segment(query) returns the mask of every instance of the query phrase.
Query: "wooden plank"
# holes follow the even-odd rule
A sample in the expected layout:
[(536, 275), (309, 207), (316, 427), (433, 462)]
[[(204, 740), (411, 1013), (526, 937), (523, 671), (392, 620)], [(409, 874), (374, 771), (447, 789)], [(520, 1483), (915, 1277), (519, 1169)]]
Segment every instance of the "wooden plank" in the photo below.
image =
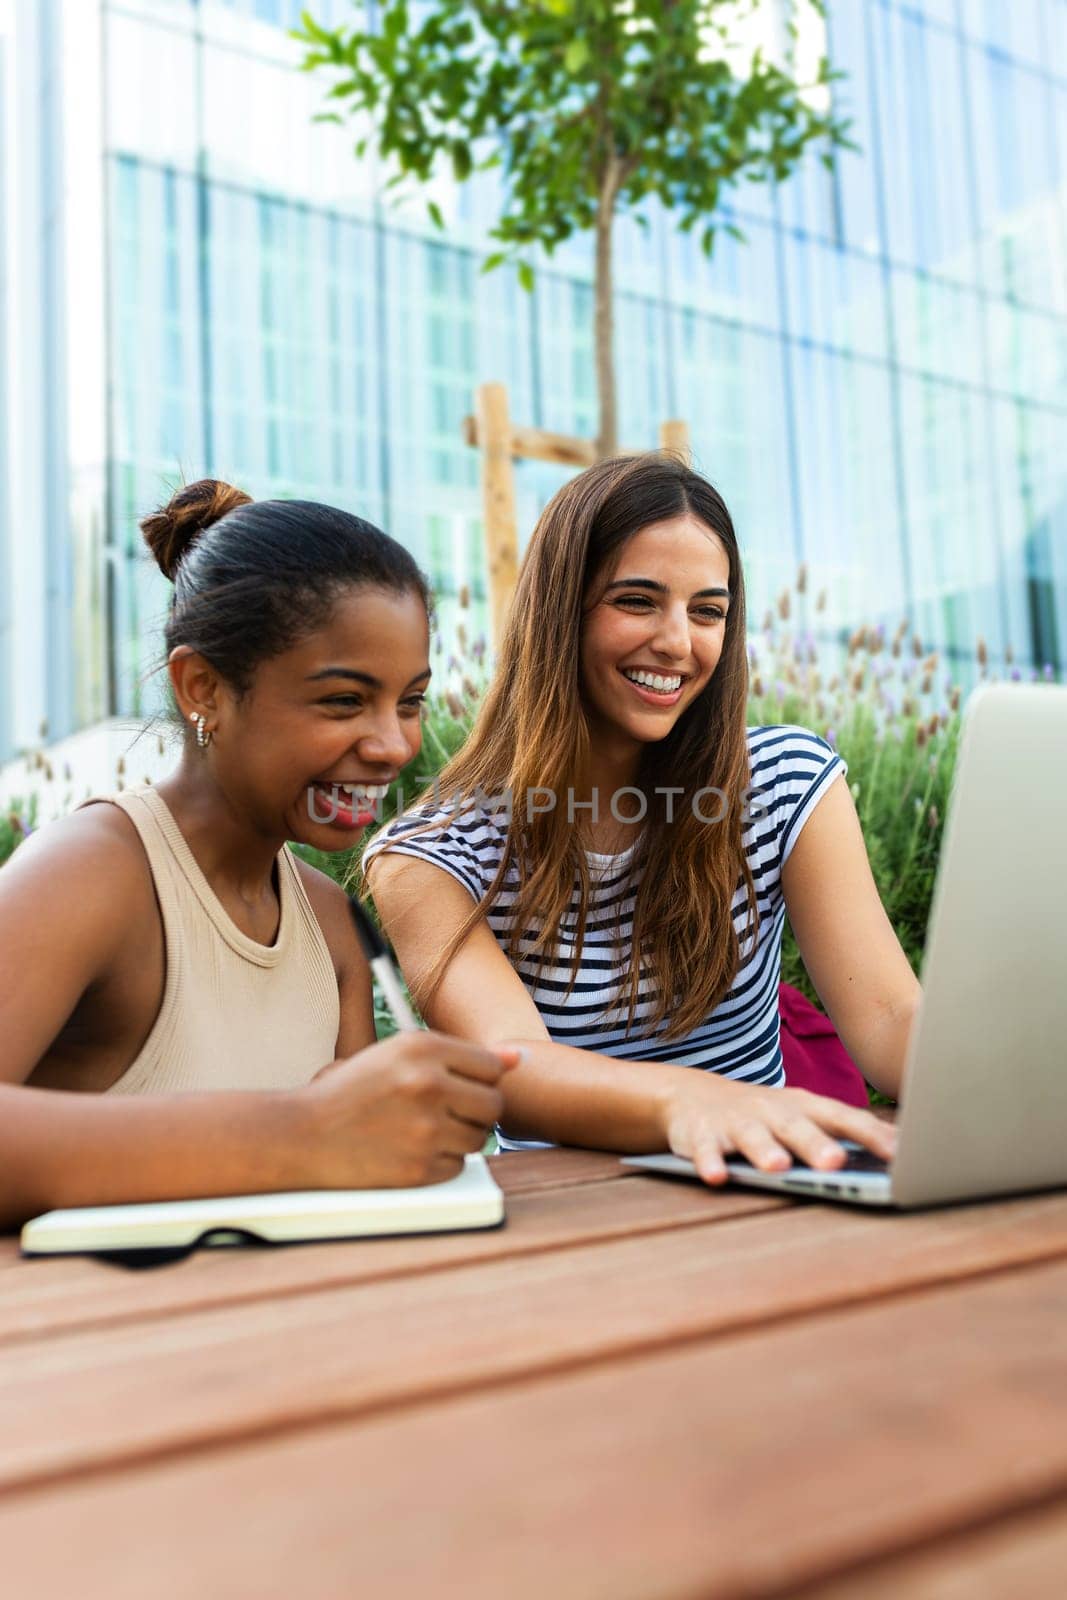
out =
[(635, 1169), (624, 1166), (618, 1156), (610, 1153), (572, 1149), (553, 1149), (501, 1152), (490, 1158), (491, 1171), (507, 1196), (530, 1193), (549, 1188), (636, 1178), (638, 1174)]
[(518, 566), (518, 543), (514, 475), (506, 387), (501, 384), (482, 384), (476, 392), (478, 431), (482, 455), (483, 509), (492, 637), (495, 647), (499, 643), (516, 582)]
[(1067, 1586), (1067, 1501), (1061, 1500), (1051, 1507), (1001, 1520), (993, 1526), (975, 1530), (861, 1570), (794, 1592), (793, 1600), (875, 1600), (1017, 1600), (1060, 1600)]
[[(635, 1177), (635, 1170), (623, 1166), (618, 1156), (610, 1153), (575, 1149), (553, 1148), (524, 1151), (500, 1152), (490, 1158), (491, 1169), (497, 1182), (508, 1197), (559, 1187), (570, 1187)], [(0, 1275), (13, 1269), (25, 1273), (26, 1263), (19, 1253), (17, 1236), (0, 1234)]]
[(1067, 1195), (898, 1218), (799, 1207), (724, 1223), (457, 1267), (452, 1270), (173, 1316), (9, 1346), (0, 1376), (0, 1485), (8, 1485), (400, 1405), (419, 1404), (438, 1396), (729, 1333), (734, 1330), (1067, 1254)]
[[(618, 1157), (604, 1152), (556, 1149), (500, 1153), (490, 1158), (494, 1177), (508, 1197), (560, 1188), (575, 1188), (588, 1184), (614, 1181), (637, 1176), (632, 1170), (623, 1166)], [(62, 1298), (70, 1288), (91, 1285), (95, 1293), (104, 1282), (114, 1282), (115, 1273), (92, 1261), (76, 1258), (47, 1262), (47, 1278), (42, 1269), (45, 1263), (28, 1263), (20, 1254), (17, 1236), (0, 1236), (0, 1343), (13, 1326), (6, 1320), (13, 1307), (24, 1305), (33, 1296), (33, 1288), (42, 1287), (42, 1300)], [(32, 1280), (26, 1275), (32, 1264), (38, 1276)], [(20, 1275), (14, 1281), (3, 1276), (14, 1271)]]
[(130, 1272), (96, 1261), (80, 1258), (22, 1262), (20, 1275), (6, 1278), (0, 1301), (0, 1350), (16, 1342), (147, 1318), (157, 1318), (214, 1306), (246, 1304), (284, 1296), (441, 1271), (459, 1266), (687, 1226), (700, 1226), (777, 1208), (783, 1202), (752, 1192), (737, 1191), (710, 1198), (693, 1185), (635, 1182), (566, 1187), (550, 1182), (546, 1166), (543, 1189), (508, 1197), (509, 1221), (504, 1229), (446, 1235), (346, 1242), (278, 1250), (203, 1251), (161, 1272)]
[[(615, 1600), (773, 1596), (1061, 1495), (1067, 1487), (1067, 1264), (1061, 1263), (724, 1339), (450, 1401), (62, 1486), (0, 1502), (5, 1578), (39, 1600), (65, 1599), (73, 1587), (114, 1600), (177, 1600), (191, 1593), (287, 1600), (297, 1586), (303, 1600), (348, 1594)], [(297, 1344), (293, 1362), (315, 1359)]]
[[(509, 436), (510, 452), (514, 458), (538, 460), (554, 464), (585, 468), (596, 461), (595, 443), (587, 438), (562, 434), (543, 429), (511, 423)], [(480, 446), (483, 435), (476, 417), (468, 416), (463, 419), (462, 430), (465, 442), (476, 449)]]

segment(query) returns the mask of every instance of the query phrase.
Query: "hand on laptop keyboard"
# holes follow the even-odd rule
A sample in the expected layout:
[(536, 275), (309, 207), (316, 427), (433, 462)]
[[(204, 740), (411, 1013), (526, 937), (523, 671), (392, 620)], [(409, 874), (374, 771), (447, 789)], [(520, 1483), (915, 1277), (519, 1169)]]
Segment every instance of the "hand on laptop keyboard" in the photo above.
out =
[[(843, 1144), (848, 1153), (845, 1162), (832, 1170), (838, 1172), (868, 1172), (883, 1173), (889, 1171), (889, 1161), (847, 1141)], [(742, 1156), (732, 1155), (727, 1158), (732, 1166), (740, 1166), (753, 1167), (754, 1164)], [(795, 1160), (793, 1166), (807, 1166), (803, 1161)]]
[[(798, 1089), (757, 1087), (686, 1068), (679, 1072), (661, 1105), (665, 1141), (672, 1152), (690, 1159), (705, 1182), (717, 1184), (727, 1181), (726, 1159), (742, 1158), (764, 1172), (784, 1172), (794, 1163), (825, 1171), (856, 1170), (882, 1171), (896, 1150), (895, 1127), (855, 1107)], [(849, 1161), (850, 1151), (854, 1157), (858, 1150), (874, 1160), (872, 1165), (860, 1168)]]

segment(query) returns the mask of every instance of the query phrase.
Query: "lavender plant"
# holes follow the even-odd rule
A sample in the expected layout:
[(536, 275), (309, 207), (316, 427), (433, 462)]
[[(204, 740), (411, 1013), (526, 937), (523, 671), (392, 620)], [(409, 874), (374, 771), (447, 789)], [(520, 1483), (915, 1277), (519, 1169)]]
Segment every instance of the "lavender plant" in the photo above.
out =
[(36, 825), (36, 806), (34, 802), (25, 803), (17, 799), (11, 799), (0, 812), (0, 865), (7, 861), (17, 847), (33, 830)]

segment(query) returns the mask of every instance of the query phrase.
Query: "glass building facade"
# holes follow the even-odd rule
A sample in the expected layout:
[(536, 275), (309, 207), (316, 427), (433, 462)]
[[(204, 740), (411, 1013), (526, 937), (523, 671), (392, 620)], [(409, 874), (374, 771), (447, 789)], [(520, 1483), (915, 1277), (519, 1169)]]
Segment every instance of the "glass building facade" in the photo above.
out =
[[(814, 159), (778, 190), (748, 185), (730, 212), (745, 241), (720, 233), (711, 261), (656, 208), (617, 227), (620, 434), (629, 447), (654, 446), (661, 419), (688, 421), (697, 462), (724, 494), (741, 536), (756, 619), (806, 561), (812, 591), (828, 592), (818, 623), (829, 636), (904, 617), (965, 676), (980, 635), (994, 663), (1063, 669), (1067, 655), (1067, 0), (828, 0), (825, 39), (855, 143), (831, 174)], [(72, 535), (69, 593), (104, 596), (107, 626), (98, 714), (149, 710), (165, 587), (144, 556), (136, 521), (177, 479), (212, 473), (262, 495), (320, 498), (365, 513), (408, 545), (431, 575), (447, 637), (461, 585), (473, 593), (474, 629), (486, 625), (478, 460), (460, 434), (479, 381), (506, 382), (513, 418), (578, 435), (595, 432), (590, 240), (575, 240), (539, 269), (535, 294), (525, 295), (507, 271), (479, 272), (497, 197), (489, 174), (458, 190), (443, 178), (433, 193), (448, 222), (442, 235), (427, 225), (424, 194), (386, 203), (373, 159), (352, 156), (352, 132), (314, 122), (328, 82), (294, 70), (301, 51), (287, 36), (302, 7), (293, 0), (98, 0), (100, 227), (104, 258), (99, 402), (105, 419), (98, 540)], [(524, 462), (516, 466), (522, 536), (563, 473)], [(309, 0), (319, 21), (347, 16), (350, 0)], [(87, 713), (68, 695), (67, 721)]]

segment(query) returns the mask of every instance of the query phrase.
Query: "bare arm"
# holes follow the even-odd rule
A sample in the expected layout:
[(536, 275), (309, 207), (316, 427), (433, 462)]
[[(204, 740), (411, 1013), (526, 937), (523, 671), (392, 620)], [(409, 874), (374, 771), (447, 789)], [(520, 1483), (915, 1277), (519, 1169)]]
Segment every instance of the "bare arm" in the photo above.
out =
[(434, 1183), (456, 1175), (466, 1154), (480, 1149), (502, 1106), (499, 1078), (519, 1058), (515, 1050), (489, 1051), (428, 1032), (389, 1039), (325, 1069), (306, 1088), (282, 1093), (252, 1092), (104, 1098), (100, 1096), (0, 1084), (0, 1230), (10, 1229), (36, 1213), (56, 1207), (315, 1188), (376, 1188)]
[(246, 1193), (300, 1187), (299, 1168), (307, 1165), (298, 1097), (279, 1093), (172, 1096), (104, 1096), (0, 1084), (0, 1229), (10, 1229), (38, 1212), (61, 1206), (194, 1197), (214, 1193)]
[(288, 1093), (230, 1093), (130, 1097), (30, 1088), (25, 1081), (89, 988), (106, 982), (143, 888), (137, 854), (124, 846), (121, 826), (84, 812), (23, 847), (0, 874), (0, 1157), (0, 1227), (8, 1228), (50, 1207), (259, 1191), (292, 1187), (379, 1187), (439, 1181), (457, 1172), (466, 1153), (479, 1149), (503, 1105), (497, 1080), (518, 1057), (426, 1033), (387, 1041), (325, 1068), (308, 1087)]
[(100, 806), (78, 813), (44, 829), (22, 845), (0, 872), (0, 1082), (21, 1083), (27, 1080), (89, 992), (99, 994), (113, 973), (125, 944), (142, 931), (141, 917), (154, 906), (145, 861), (130, 824), (113, 808)]
[(783, 887), (787, 910), (806, 969), (841, 1038), (865, 1077), (881, 1092), (898, 1099), (910, 1032), (922, 992), (881, 903), (869, 864), (856, 810), (846, 782), (834, 781), (807, 820), (783, 869)]
[[(487, 1045), (506, 1042), (523, 1046), (524, 1065), (506, 1078), (504, 1125), (512, 1135), (625, 1152), (671, 1149), (692, 1157), (708, 1181), (723, 1180), (722, 1154), (736, 1149), (761, 1166), (787, 1165), (789, 1150), (818, 1165), (837, 1165), (844, 1155), (826, 1134), (854, 1138), (885, 1155), (891, 1154), (893, 1133), (864, 1112), (797, 1091), (760, 1090), (708, 1072), (658, 1063), (624, 1062), (598, 1053), (552, 1043), (535, 1006), (486, 923), (480, 922), (454, 957), (425, 1012), (432, 1026)], [(471, 897), (447, 873), (431, 864), (395, 853), (378, 856), (371, 867), (371, 888), (405, 972), (416, 991), (434, 959), (470, 913)]]

